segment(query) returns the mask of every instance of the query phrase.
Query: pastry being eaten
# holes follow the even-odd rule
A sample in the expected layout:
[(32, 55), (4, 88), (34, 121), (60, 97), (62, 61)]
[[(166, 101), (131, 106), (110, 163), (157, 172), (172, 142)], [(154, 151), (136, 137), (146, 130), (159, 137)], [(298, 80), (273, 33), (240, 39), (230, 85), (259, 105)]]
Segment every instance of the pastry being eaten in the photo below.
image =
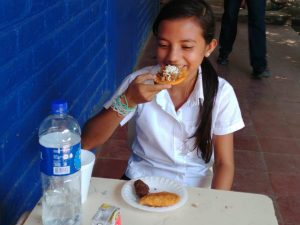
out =
[(171, 206), (175, 204), (180, 200), (180, 196), (176, 195), (178, 194), (167, 192), (159, 192), (155, 193), (150, 193), (140, 198), (139, 202), (140, 204), (152, 207), (164, 207)]
[(166, 66), (162, 66), (160, 70), (157, 74), (156, 76), (155, 83), (160, 84), (167, 84), (176, 85), (182, 82), (186, 79), (187, 75), (187, 72), (186, 67), (180, 67), (173, 65), (164, 65)]

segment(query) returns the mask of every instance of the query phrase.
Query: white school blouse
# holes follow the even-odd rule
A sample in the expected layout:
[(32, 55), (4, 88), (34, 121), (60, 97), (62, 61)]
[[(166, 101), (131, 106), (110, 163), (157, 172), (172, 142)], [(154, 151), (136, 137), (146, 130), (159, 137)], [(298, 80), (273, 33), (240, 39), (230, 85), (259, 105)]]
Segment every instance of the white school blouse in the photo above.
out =
[[(200, 122), (199, 119), (200, 107), (204, 99), (202, 82), (201, 67), (199, 67), (199, 73), (194, 89), (185, 103), (176, 111), (172, 101), (167, 90), (163, 90), (157, 94), (152, 101), (142, 104), (138, 104), (135, 111), (124, 117), (120, 124), (122, 126), (131, 119), (134, 119), (135, 125), (135, 135), (132, 145), (132, 154), (129, 159), (125, 175), (132, 179), (148, 176), (161, 176), (176, 180), (181, 183), (188, 186), (210, 187), (212, 179), (212, 168), (214, 157), (206, 164), (201, 157), (198, 156), (194, 144), (195, 139), (193, 136)], [(228, 82), (219, 77), (219, 86), (212, 114), (212, 126), (211, 133), (217, 135), (223, 135), (231, 133), (244, 127), (244, 124), (236, 96), (232, 87)], [(159, 69), (158, 65), (156, 66), (146, 67), (133, 73), (126, 77), (116, 92), (110, 100), (103, 105), (108, 109), (116, 97), (124, 93), (128, 86), (135, 77), (141, 74), (148, 73), (157, 73)]]

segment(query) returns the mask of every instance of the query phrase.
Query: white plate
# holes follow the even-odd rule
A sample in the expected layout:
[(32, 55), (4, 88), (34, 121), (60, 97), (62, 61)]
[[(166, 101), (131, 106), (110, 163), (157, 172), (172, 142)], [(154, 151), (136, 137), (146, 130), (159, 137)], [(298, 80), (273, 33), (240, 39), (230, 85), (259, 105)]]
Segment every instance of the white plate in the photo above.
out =
[(166, 207), (151, 207), (142, 205), (138, 203), (138, 198), (136, 195), (134, 187), (134, 182), (138, 179), (131, 180), (125, 183), (122, 188), (121, 192), (122, 198), (123, 198), (125, 202), (134, 207), (142, 210), (154, 212), (161, 212), (170, 211), (178, 208), (182, 206), (186, 203), (188, 196), (187, 192), (185, 188), (185, 187), (173, 180), (168, 179), (163, 177), (145, 177), (143, 178), (138, 178), (140, 179), (148, 185), (151, 193), (165, 191), (175, 193), (180, 196), (180, 201), (174, 205)]

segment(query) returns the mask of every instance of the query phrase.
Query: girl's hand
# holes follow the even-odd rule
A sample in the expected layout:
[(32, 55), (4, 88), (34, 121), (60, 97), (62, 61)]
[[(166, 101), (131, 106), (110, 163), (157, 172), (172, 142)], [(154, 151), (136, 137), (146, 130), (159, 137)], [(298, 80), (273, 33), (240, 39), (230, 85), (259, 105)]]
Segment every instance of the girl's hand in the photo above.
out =
[(125, 93), (128, 103), (129, 107), (134, 107), (138, 104), (152, 101), (152, 100), (157, 93), (164, 89), (168, 89), (172, 86), (168, 84), (154, 84), (154, 80), (156, 76), (157, 75), (149, 74), (143, 74), (138, 76), (137, 76), (131, 83)]

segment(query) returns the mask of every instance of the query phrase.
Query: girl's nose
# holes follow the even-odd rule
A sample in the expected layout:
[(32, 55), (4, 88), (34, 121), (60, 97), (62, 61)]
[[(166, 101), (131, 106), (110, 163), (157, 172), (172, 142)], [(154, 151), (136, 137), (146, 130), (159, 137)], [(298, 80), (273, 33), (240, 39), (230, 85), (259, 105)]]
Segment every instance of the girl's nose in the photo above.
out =
[(179, 49), (177, 49), (173, 47), (174, 48), (170, 48), (167, 56), (167, 63), (170, 64), (176, 64), (178, 62), (180, 55), (180, 54), (178, 50)]

